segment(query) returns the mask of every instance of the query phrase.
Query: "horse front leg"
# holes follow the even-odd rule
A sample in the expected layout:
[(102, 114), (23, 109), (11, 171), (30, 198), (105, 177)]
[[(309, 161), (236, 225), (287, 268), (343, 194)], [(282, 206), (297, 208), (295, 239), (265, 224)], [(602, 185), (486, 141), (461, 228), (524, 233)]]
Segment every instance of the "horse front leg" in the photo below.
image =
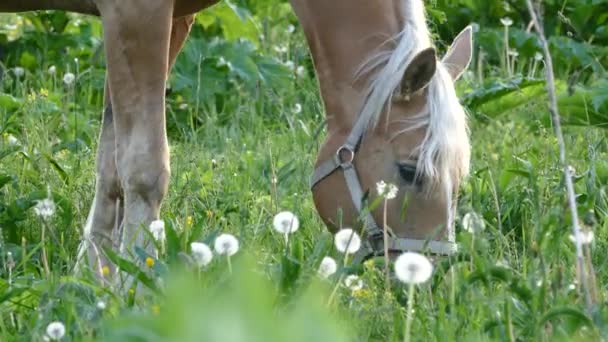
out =
[(168, 145), (165, 126), (165, 83), (169, 62), (169, 48), (172, 24), (172, 2), (164, 0), (133, 0), (126, 2), (119, 0), (98, 0), (97, 4), (101, 13), (106, 49), (109, 86), (114, 117), (114, 127), (116, 146), (116, 166), (124, 196), (124, 206), (123, 233), (120, 250), (124, 256), (134, 257), (133, 247), (137, 246), (154, 256), (154, 245), (146, 232), (151, 222), (159, 218), (161, 203), (167, 191), (170, 174)]

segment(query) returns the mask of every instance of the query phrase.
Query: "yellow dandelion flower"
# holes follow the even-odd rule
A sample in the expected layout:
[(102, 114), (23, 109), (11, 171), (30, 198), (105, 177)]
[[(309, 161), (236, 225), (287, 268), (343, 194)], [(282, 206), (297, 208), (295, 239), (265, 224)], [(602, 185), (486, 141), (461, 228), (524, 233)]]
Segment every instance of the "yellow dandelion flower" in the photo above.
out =
[(186, 225), (187, 227), (191, 227), (193, 224), (193, 220), (192, 216), (187, 216), (186, 221)]
[(160, 313), (160, 306), (157, 304), (153, 305), (152, 304), (151, 310), (154, 315), (159, 315)]
[(145, 261), (146, 265), (149, 267), (153, 267), (155, 263), (154, 259), (150, 257), (147, 257)]
[(359, 289), (352, 292), (354, 293), (352, 293), (354, 297), (360, 299), (364, 299), (371, 298), (372, 293), (371, 292), (369, 289), (365, 288), (361, 289)]
[(135, 290), (132, 288), (131, 287), (128, 291), (128, 293), (131, 297), (132, 296), (135, 294)]
[(43, 97), (48, 97), (49, 93), (47, 89), (43, 88), (41, 88), (39, 92), (40, 96)]
[(110, 274), (110, 270), (108, 266), (106, 265), (104, 265), (101, 269), (102, 276), (105, 277), (109, 276)]

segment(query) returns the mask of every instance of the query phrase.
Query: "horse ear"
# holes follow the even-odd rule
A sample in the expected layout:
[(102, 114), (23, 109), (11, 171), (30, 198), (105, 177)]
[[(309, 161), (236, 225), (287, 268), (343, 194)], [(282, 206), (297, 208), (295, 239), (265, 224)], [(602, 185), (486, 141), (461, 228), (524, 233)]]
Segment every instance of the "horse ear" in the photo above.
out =
[(447, 53), (442, 60), (442, 62), (446, 67), (449, 73), (454, 81), (458, 80), (462, 74), (467, 68), (470, 63), (472, 56), (472, 49), (473, 45), (472, 36), (473, 32), (471, 24), (458, 34), (458, 35), (454, 40)]
[(435, 73), (437, 61), (436, 53), (434, 48), (427, 48), (416, 55), (411, 62), (405, 71), (401, 84), (401, 95), (405, 98), (423, 88), (428, 84)]

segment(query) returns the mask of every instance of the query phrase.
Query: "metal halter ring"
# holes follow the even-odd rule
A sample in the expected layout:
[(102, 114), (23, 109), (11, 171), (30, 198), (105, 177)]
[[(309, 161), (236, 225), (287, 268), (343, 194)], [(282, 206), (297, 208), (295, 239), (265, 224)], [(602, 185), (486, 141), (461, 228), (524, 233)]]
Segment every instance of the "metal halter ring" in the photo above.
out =
[[(336, 154), (337, 159), (340, 163), (340, 167), (344, 168), (351, 167), (355, 156), (355, 150), (346, 145), (342, 145), (337, 149)], [(341, 158), (344, 151), (348, 153), (349, 154), (349, 158), (345, 159)]]

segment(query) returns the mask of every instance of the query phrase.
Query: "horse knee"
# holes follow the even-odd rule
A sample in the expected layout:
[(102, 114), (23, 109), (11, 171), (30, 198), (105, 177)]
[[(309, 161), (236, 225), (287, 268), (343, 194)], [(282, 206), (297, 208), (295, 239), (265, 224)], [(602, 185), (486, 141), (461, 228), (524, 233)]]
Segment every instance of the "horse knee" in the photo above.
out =
[(122, 186), (126, 196), (129, 197), (141, 198), (150, 205), (159, 205), (167, 192), (170, 175), (170, 168), (168, 158), (164, 158), (156, 155), (137, 154), (135, 155), (131, 154), (131, 158), (129, 158), (121, 166), (122, 171), (121, 180)]

